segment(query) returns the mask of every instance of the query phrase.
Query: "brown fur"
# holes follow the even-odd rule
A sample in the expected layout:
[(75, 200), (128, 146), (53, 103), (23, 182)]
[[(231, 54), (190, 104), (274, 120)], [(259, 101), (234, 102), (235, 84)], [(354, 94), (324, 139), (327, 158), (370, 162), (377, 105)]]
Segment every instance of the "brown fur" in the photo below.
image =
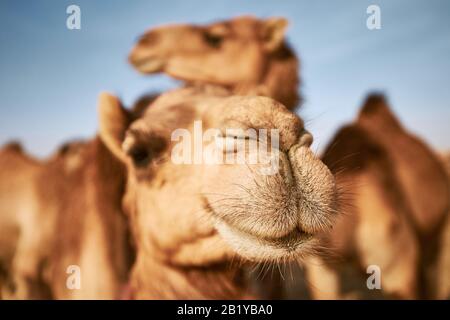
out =
[[(439, 236), (439, 251), (437, 255), (437, 260), (434, 268), (430, 268), (429, 277), (433, 282), (434, 286), (435, 294), (432, 298), (441, 299), (450, 299), (450, 211), (449, 211)], [(442, 156), (443, 163), (446, 168), (449, 181), (450, 183), (450, 152), (448, 152)]]
[[(53, 209), (56, 215), (55, 229), (59, 231), (54, 238), (48, 258), (49, 264), (47, 279), (55, 298), (113, 299), (118, 297), (122, 286), (126, 283), (129, 270), (132, 260), (127, 220), (121, 209), (121, 198), (125, 185), (124, 168), (111, 154), (97, 137), (86, 144), (79, 154), (80, 160), (79, 165), (68, 173), (60, 169), (65, 164), (60, 162), (47, 167), (40, 177), (38, 183), (47, 184), (45, 192), (40, 194), (40, 198), (47, 200), (42, 202), (41, 210), (46, 213)], [(77, 265), (81, 267), (82, 285), (81, 290), (70, 290), (66, 288), (67, 275), (66, 270), (69, 265)], [(48, 177), (54, 177), (49, 182)]]
[(12, 289), (13, 282), (10, 276), (12, 270), (17, 263), (14, 255), (16, 251), (25, 246), (28, 239), (21, 239), (21, 234), (24, 228), (29, 229), (33, 227), (33, 222), (32, 215), (35, 209), (36, 200), (35, 197), (35, 187), (29, 182), (34, 180), (42, 166), (40, 162), (25, 155), (20, 145), (16, 143), (11, 143), (0, 150), (0, 182), (0, 204), (0, 225), (2, 229), (0, 233), (0, 278), (2, 278), (2, 297), (8, 298)]
[[(64, 145), (48, 160), (37, 165), (28, 163), (26, 168), (22, 167), (9, 177), (1, 180), (9, 184), (28, 172), (33, 171), (22, 182), (19, 190), (13, 190), (14, 194), (28, 197), (20, 201), (13, 198), (4, 199), (0, 206), (4, 211), (14, 215), (20, 214), (20, 210), (9, 208), (6, 203), (17, 203), (31, 206), (26, 218), (20, 219), (16, 227), (20, 232), (9, 273), (14, 277), (9, 280), (13, 285), (4, 297), (25, 299), (60, 298), (110, 299), (118, 297), (119, 289), (126, 281), (131, 262), (128, 231), (125, 218), (120, 208), (120, 199), (124, 186), (123, 168), (98, 139), (88, 142), (72, 142)], [(77, 265), (81, 267), (82, 286), (80, 290), (70, 290), (66, 288), (67, 271), (68, 265)], [(15, 247), (11, 237), (7, 243), (10, 248)], [(9, 159), (4, 155), (0, 155), (1, 162)], [(6, 163), (2, 168), (12, 167)], [(31, 188), (29, 194), (23, 191)], [(6, 227), (2, 223), (2, 231)], [(20, 156), (29, 159), (24, 154)], [(1, 191), (2, 196), (7, 194)]]
[(450, 193), (449, 182), (446, 176), (446, 171), (439, 158), (425, 143), (405, 130), (389, 110), (386, 103), (382, 97), (376, 96), (368, 100), (361, 113), (358, 121), (380, 142), (387, 151), (390, 157), (390, 161), (394, 164), (397, 178), (401, 186), (402, 191), (410, 207), (410, 216), (419, 240), (421, 261), (419, 269), (420, 295), (432, 297), (436, 291), (432, 278), (437, 276), (434, 271), (440, 244), (439, 238), (446, 220), (450, 205)]

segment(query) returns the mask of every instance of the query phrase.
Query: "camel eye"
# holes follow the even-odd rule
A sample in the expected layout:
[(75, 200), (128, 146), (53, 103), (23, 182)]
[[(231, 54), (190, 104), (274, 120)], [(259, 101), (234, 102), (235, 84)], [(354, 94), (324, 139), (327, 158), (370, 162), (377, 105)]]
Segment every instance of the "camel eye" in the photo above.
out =
[(159, 160), (163, 156), (163, 152), (166, 150), (167, 144), (164, 138), (153, 133), (149, 135), (148, 132), (136, 129), (130, 129), (126, 134), (126, 136), (122, 145), (122, 149), (128, 157), (130, 157), (135, 167), (139, 169), (144, 169), (153, 162)]
[(231, 135), (233, 136), (223, 136), (225, 137), (220, 136), (216, 137), (215, 142), (215, 146), (220, 150), (226, 153), (232, 153), (245, 151), (245, 147), (248, 142), (250, 138), (245, 136), (237, 136)]
[(128, 153), (131, 158), (132, 158), (133, 162), (133, 163), (136, 167), (140, 168), (144, 167), (148, 165), (151, 159), (151, 152), (147, 149), (143, 147), (136, 147), (131, 149)]
[(213, 34), (208, 32), (205, 32), (203, 35), (204, 41), (210, 46), (214, 48), (219, 48), (222, 42), (223, 38), (222, 36)]

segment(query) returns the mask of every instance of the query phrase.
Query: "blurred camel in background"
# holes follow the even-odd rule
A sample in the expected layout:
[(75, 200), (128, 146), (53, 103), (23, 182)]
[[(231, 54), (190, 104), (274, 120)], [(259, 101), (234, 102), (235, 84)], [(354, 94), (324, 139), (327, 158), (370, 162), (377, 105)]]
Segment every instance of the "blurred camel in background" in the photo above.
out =
[[(47, 299), (51, 298), (66, 299), (82, 298), (87, 299), (113, 299), (118, 297), (118, 291), (127, 279), (132, 257), (127, 220), (120, 209), (120, 192), (123, 188), (122, 167), (109, 159), (114, 159), (97, 138), (87, 142), (70, 142), (63, 145), (48, 159), (40, 161), (34, 160), (20, 150), (6, 147), (0, 152), (1, 180), (0, 217), (4, 218), (11, 215), (6, 223), (1, 223), (1, 234), (10, 234), (14, 231), (14, 237), (9, 236), (4, 242), (0, 256), (2, 265), (5, 270), (2, 290), (4, 298), (29, 299)], [(68, 269), (72, 265), (80, 266), (82, 283), (79, 289), (71, 290), (67, 287)]]
[[(435, 284), (436, 294), (433, 298), (442, 299), (450, 299), (450, 210), (446, 219), (445, 224), (440, 235), (439, 245), (440, 245), (438, 256), (437, 266), (432, 275)], [(450, 152), (448, 152), (442, 155), (442, 159), (447, 171), (449, 182), (450, 185)]]
[[(355, 122), (339, 130), (326, 149), (322, 159), (337, 176), (337, 183), (346, 185), (349, 193), (346, 212), (339, 219), (333, 232), (325, 237), (341, 261), (351, 261), (364, 272), (369, 265), (377, 265), (381, 271), (381, 285), (386, 297), (409, 298), (434, 298), (442, 275), (437, 274), (436, 265), (438, 258), (438, 252), (442, 246), (440, 238), (446, 233), (443, 227), (448, 215), (449, 205), (449, 186), (445, 170), (437, 155), (419, 139), (405, 130), (389, 108), (383, 96), (373, 95), (368, 98)], [(310, 264), (310, 268), (306, 270), (313, 289), (313, 296), (317, 298), (336, 298), (345, 297), (341, 293), (351, 280), (339, 278), (336, 271), (342, 269), (343, 263), (314, 260)]]
[[(127, 282), (130, 263), (128, 229), (125, 217), (129, 216), (137, 255), (130, 281), (132, 298), (242, 298), (251, 295), (242, 273), (246, 261), (272, 261), (298, 258), (316, 249), (315, 234), (331, 226), (335, 210), (336, 195), (333, 177), (321, 161), (315, 158), (309, 148), (312, 138), (304, 128), (302, 120), (290, 112), (281, 104), (269, 98), (230, 96), (227, 90), (206, 91), (192, 88), (169, 92), (158, 97), (140, 118), (136, 119), (112, 96), (102, 94), (99, 105), (100, 136), (81, 144), (67, 144), (53, 157), (34, 168), (34, 163), (26, 163), (16, 171), (18, 159), (24, 156), (20, 151), (10, 147), (2, 152), (2, 182), (9, 184), (17, 180), (19, 200), (31, 207), (7, 211), (27, 215), (13, 226), (18, 230), (11, 266), (13, 298), (100, 299), (117, 299), (120, 287)], [(257, 172), (264, 164), (179, 165), (172, 162), (170, 155), (175, 144), (171, 139), (172, 130), (183, 128), (192, 131), (193, 121), (201, 119), (205, 125), (224, 130), (232, 124), (251, 128), (260, 126), (280, 129), (280, 159), (283, 168), (270, 178)], [(75, 290), (67, 285), (68, 267), (74, 265), (80, 268), (81, 287)], [(17, 204), (14, 198), (5, 197), (0, 204), (2, 210)], [(247, 197), (234, 197), (243, 190), (249, 190)], [(231, 264), (233, 259), (243, 259), (243, 264)], [(260, 214), (267, 214), (267, 219), (260, 221)], [(30, 187), (29, 194), (22, 192)], [(236, 209), (230, 211), (228, 205)]]
[(234, 94), (257, 94), (270, 97), (284, 104), (287, 108), (292, 110), (298, 106), (301, 99), (298, 93), (299, 79), (298, 72), (299, 64), (294, 52), (290, 48), (285, 39), (287, 20), (283, 18), (276, 18), (260, 19), (250, 16), (244, 16), (206, 25), (178, 24), (156, 27), (143, 34), (129, 55), (129, 60), (136, 69), (144, 74), (165, 73), (190, 85), (216, 85), (228, 89)]

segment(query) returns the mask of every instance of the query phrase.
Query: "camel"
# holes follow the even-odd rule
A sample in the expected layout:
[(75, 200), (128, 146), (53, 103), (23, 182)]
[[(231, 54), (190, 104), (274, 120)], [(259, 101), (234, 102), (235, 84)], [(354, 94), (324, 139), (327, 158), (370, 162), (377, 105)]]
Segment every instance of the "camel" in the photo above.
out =
[(22, 246), (19, 240), (21, 232), (20, 226), (23, 222), (25, 228), (30, 229), (33, 227), (33, 222), (29, 214), (34, 211), (34, 191), (33, 186), (28, 182), (35, 179), (41, 167), (41, 163), (37, 160), (25, 155), (21, 146), (17, 143), (11, 143), (0, 149), (0, 166), (8, 170), (0, 170), (0, 179), (3, 183), (0, 186), (0, 204), (2, 202), (0, 214), (0, 225), (2, 229), (0, 233), (0, 270), (1, 296), (4, 298), (8, 297), (9, 288), (12, 284), (8, 276), (12, 269), (14, 253)]
[[(450, 299), (450, 212), (448, 212), (446, 220), (444, 226), (440, 235), (439, 244), (439, 250), (438, 257), (435, 268), (431, 270), (432, 276), (434, 272), (433, 280), (435, 292), (433, 298), (440, 299)], [(446, 168), (448, 176), (450, 182), (450, 152), (445, 153), (447, 154), (442, 155), (442, 161)]]
[[(190, 88), (177, 90), (159, 96), (141, 116), (136, 118), (112, 95), (102, 94), (99, 104), (100, 127), (98, 137), (86, 142), (65, 144), (50, 160), (38, 164), (38, 170), (21, 169), (13, 173), (27, 174), (26, 183), (32, 190), (23, 202), (34, 206), (26, 212), (30, 217), (17, 225), (21, 229), (12, 263), (12, 273), (16, 288), (14, 298), (109, 299), (117, 298), (126, 283), (133, 257), (127, 256), (131, 245), (135, 245), (136, 257), (129, 284), (133, 298), (243, 298), (251, 295), (244, 273), (245, 261), (275, 263), (290, 259), (299, 259), (315, 250), (315, 234), (330, 227), (335, 216), (337, 195), (333, 175), (310, 151), (311, 135), (304, 129), (302, 120), (290, 112), (281, 104), (269, 98), (250, 96), (232, 96), (228, 90)], [(170, 140), (170, 133), (177, 128), (192, 130), (193, 120), (202, 120), (205, 127), (222, 129), (231, 126), (280, 129), (280, 172), (273, 176), (262, 176), (254, 173), (260, 165), (176, 165), (168, 157), (174, 144)], [(81, 289), (67, 288), (68, 266), (79, 266), (81, 271)], [(130, 220), (133, 237), (131, 242), (125, 216)], [(1, 156), (5, 171), (13, 165)], [(2, 209), (6, 202), (15, 203), (10, 199), (3, 199)], [(242, 197), (242, 190), (248, 190), (247, 197)], [(18, 177), (14, 176), (3, 181), (12, 181)], [(272, 193), (274, 187), (281, 193)]]
[(437, 288), (432, 284), (435, 271), (440, 242), (439, 237), (443, 230), (450, 206), (450, 188), (445, 169), (440, 160), (438, 155), (419, 139), (406, 132), (397, 120), (393, 116), (389, 117), (390, 113), (384, 100), (380, 98), (372, 103), (368, 102), (363, 110), (367, 116), (361, 116), (359, 121), (383, 146), (387, 150), (394, 165), (401, 188), (410, 207), (410, 219), (419, 240), (420, 249), (419, 283), (420, 297), (433, 297)]
[(438, 156), (421, 140), (405, 131), (398, 120), (392, 114), (383, 98), (379, 96), (372, 96), (366, 103), (361, 112), (358, 121), (369, 133), (372, 137), (376, 137), (378, 142), (387, 150), (398, 174), (399, 181), (411, 207), (412, 219), (416, 228), (421, 235), (433, 234), (441, 223), (449, 206), (449, 188), (445, 169), (442, 165)]
[(198, 85), (207, 84), (225, 87), (235, 94), (257, 94), (270, 97), (284, 104), (288, 109), (293, 110), (298, 106), (301, 99), (298, 93), (299, 79), (298, 73), (299, 63), (295, 55), (288, 45), (284, 38), (288, 21), (283, 18), (260, 19), (250, 16), (244, 16), (207, 25), (175, 24), (154, 28), (143, 34), (130, 53), (129, 58), (130, 63), (140, 72), (145, 74), (164, 73), (170, 76), (183, 81), (188, 85)]
[[(382, 273), (381, 281), (384, 297), (413, 299), (432, 296), (433, 286), (428, 274), (436, 262), (439, 235), (449, 207), (449, 187), (445, 172), (436, 155), (422, 141), (406, 131), (390, 110), (383, 96), (379, 95), (371, 95), (367, 100), (355, 122), (339, 130), (327, 148), (322, 159), (336, 176), (338, 185), (347, 185), (349, 196), (346, 212), (337, 219), (335, 227), (331, 233), (324, 236), (324, 242), (332, 244), (341, 261), (345, 259), (351, 260), (365, 272), (368, 265), (378, 265)], [(339, 279), (338, 272), (342, 265), (336, 262), (330, 263), (314, 258), (308, 264), (306, 272), (312, 285), (312, 296), (318, 298), (342, 298), (342, 287), (345, 280)], [(369, 291), (366, 287), (365, 294)]]
[[(76, 238), (81, 231), (87, 239), (100, 239), (98, 248), (85, 244), (75, 255), (74, 260), (80, 259), (76, 255), (90, 253), (93, 257), (104, 256), (104, 263), (100, 264), (98, 260), (92, 259), (93, 263), (85, 265), (84, 269), (96, 270), (88, 284), (83, 285), (81, 290), (67, 291), (60, 280), (62, 288), (52, 289), (62, 293), (56, 297), (67, 299), (77, 298), (102, 299), (111, 299), (118, 298), (123, 284), (126, 280), (132, 263), (134, 250), (129, 242), (130, 238), (127, 218), (115, 208), (99, 206), (88, 215), (84, 208), (93, 206), (87, 200), (87, 196), (80, 196), (81, 190), (90, 190), (98, 199), (108, 197), (116, 191), (100, 186), (91, 186), (91, 179), (107, 176), (109, 167), (103, 168), (100, 162), (112, 157), (97, 138), (90, 142), (78, 141), (70, 141), (63, 144), (47, 159), (39, 161), (26, 154), (18, 143), (11, 143), (0, 149), (0, 163), (5, 170), (0, 171), (0, 177), (6, 184), (0, 186), (0, 225), (1, 229), (0, 268), (0, 281), (1, 297), (8, 299), (40, 299), (53, 297), (48, 279), (52, 269), (47, 262), (55, 252), (54, 241), (54, 232), (58, 223), (65, 229), (63, 239), (67, 233)], [(138, 118), (145, 107), (153, 100), (155, 96), (143, 96), (135, 103), (129, 113), (132, 118)], [(67, 225), (57, 219), (62, 217), (62, 212), (72, 215), (74, 224), (84, 224), (78, 229), (73, 229), (71, 225)], [(85, 227), (84, 220), (94, 221), (101, 228)], [(111, 222), (111, 228), (96, 222), (100, 219)], [(71, 253), (73, 248), (68, 247), (64, 249)], [(113, 188), (122, 189), (120, 183)], [(74, 206), (71, 202), (77, 203), (78, 207)], [(40, 221), (47, 221), (43, 225)]]
[[(230, 263), (234, 260), (277, 262), (292, 259), (299, 259), (315, 250), (315, 234), (330, 227), (336, 211), (336, 190), (333, 177), (325, 166), (310, 151), (311, 136), (304, 131), (302, 121), (278, 102), (266, 97), (244, 96), (230, 96), (229, 92), (221, 90), (207, 91), (197, 88), (185, 88), (166, 93), (156, 99), (140, 119), (130, 123), (126, 111), (115, 97), (103, 94), (99, 102), (100, 124), (100, 137), (111, 151), (127, 168), (127, 182), (124, 198), (124, 209), (130, 217), (137, 251), (130, 282), (132, 297), (136, 299), (160, 298), (244, 298), (250, 296), (241, 265)], [(175, 165), (169, 160), (174, 144), (169, 138), (173, 129), (184, 128), (191, 131), (195, 119), (203, 120), (204, 128), (223, 128), (238, 126), (244, 128), (278, 128), (280, 132), (280, 171), (271, 177), (256, 174), (260, 165), (213, 165)]]
[[(125, 216), (115, 205), (113, 199), (122, 188), (123, 180), (117, 179), (121, 169), (108, 159), (112, 157), (97, 138), (87, 142), (75, 141), (64, 144), (49, 159), (42, 161), (35, 161), (23, 152), (6, 147), (0, 155), (3, 170), (0, 172), (4, 185), (1, 194), (0, 217), (5, 218), (16, 232), (16, 237), (9, 236), (3, 243), (10, 253), (1, 253), (2, 265), (6, 266), (3, 297), (11, 299), (47, 299), (51, 298), (68, 299), (113, 299), (118, 297), (118, 291), (126, 280), (132, 261), (130, 256), (129, 233)], [(83, 284), (80, 290), (70, 290), (66, 287), (67, 267), (76, 263), (83, 271)], [(7, 236), (8, 224), (2, 223), (2, 235)], [(8, 214), (12, 215), (17, 219), (11, 219)]]
[(439, 243), (438, 254), (436, 264), (430, 268), (430, 274), (427, 276), (431, 279), (433, 287), (433, 299), (450, 299), (450, 211), (447, 215), (447, 218), (438, 239)]

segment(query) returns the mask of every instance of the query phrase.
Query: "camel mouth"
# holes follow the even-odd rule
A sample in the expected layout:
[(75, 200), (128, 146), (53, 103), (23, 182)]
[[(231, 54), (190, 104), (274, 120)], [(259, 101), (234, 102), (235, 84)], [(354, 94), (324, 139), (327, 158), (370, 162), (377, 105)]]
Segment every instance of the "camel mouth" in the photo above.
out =
[(314, 236), (310, 234), (298, 227), (295, 228), (286, 234), (280, 237), (265, 236), (260, 236), (243, 230), (226, 222), (224, 219), (217, 218), (215, 225), (219, 233), (237, 253), (246, 258), (253, 261), (276, 261), (290, 259), (296, 259), (306, 254), (309, 254), (314, 246)]
[(151, 57), (147, 57), (138, 59), (133, 58), (133, 56), (130, 56), (130, 61), (133, 66), (140, 72), (145, 74), (161, 72), (163, 71), (165, 64), (165, 63), (164, 59), (155, 56)]
[(248, 166), (238, 166), (228, 167), (229, 177), (215, 184), (215, 193), (205, 193), (206, 206), (214, 219), (214, 225), (219, 234), (232, 250), (242, 257), (255, 261), (263, 261), (292, 260), (316, 253), (320, 247), (319, 242), (322, 234), (329, 231), (333, 226), (338, 208), (338, 195), (334, 177), (326, 165), (321, 162), (304, 144), (297, 147), (293, 145), (287, 153), (280, 153), (280, 163), (278, 172), (274, 175), (261, 175)]

